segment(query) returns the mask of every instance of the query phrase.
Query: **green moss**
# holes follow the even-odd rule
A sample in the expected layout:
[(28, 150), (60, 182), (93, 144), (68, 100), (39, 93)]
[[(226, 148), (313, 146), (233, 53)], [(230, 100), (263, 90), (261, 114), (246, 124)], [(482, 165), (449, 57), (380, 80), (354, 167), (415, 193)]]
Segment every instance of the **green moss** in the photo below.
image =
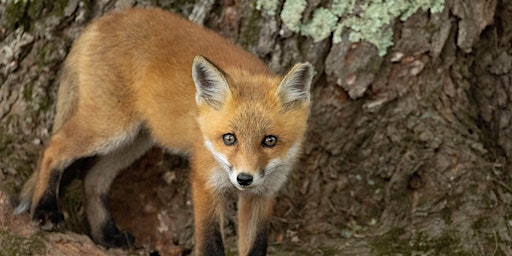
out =
[(49, 15), (47, 14), (53, 15), (60, 16), (64, 15), (64, 9), (68, 4), (70, 0), (33, 0), (29, 2), (29, 6), (27, 12), (28, 16), (34, 19), (38, 19)]
[(58, 50), (58, 47), (54, 44), (52, 42), (48, 42), (48, 43), (41, 46), (37, 52), (38, 52), (38, 64), (40, 67), (49, 66), (55, 63), (56, 62), (55, 58), (52, 57), (54, 52)]
[(373, 242), (372, 247), (372, 252), (376, 252), (380, 255), (384, 255), (387, 253), (397, 252), (397, 251), (401, 250), (403, 246), (402, 243), (397, 243), (397, 241), (401, 241), (399, 239), (404, 233), (405, 235), (405, 230), (402, 228), (397, 227), (392, 229), (383, 235), (378, 238)]
[(4, 127), (0, 126), (0, 152), (2, 152), (2, 155), (6, 155), (4, 154), (7, 149), (8, 145), (12, 143), (14, 140), (14, 136), (10, 134), (8, 134)]
[(403, 237), (407, 235), (403, 228), (394, 228), (383, 235), (371, 242), (371, 252), (377, 255), (446, 255), (463, 256), (472, 255), (463, 250), (459, 240), (455, 238), (455, 234), (452, 232), (446, 232), (439, 237), (435, 238), (429, 237), (426, 233), (421, 232), (417, 235), (413, 235), (407, 238)]
[(449, 207), (445, 207), (440, 211), (441, 217), (446, 224), (448, 225), (452, 224), (452, 209)]
[(486, 217), (482, 217), (473, 222), (472, 228), (473, 226), (473, 229), (478, 230), (488, 227), (491, 223), (490, 223), (488, 218)]
[(0, 230), (0, 248), (2, 248), (0, 251), (0, 256), (37, 255), (43, 253), (45, 248), (45, 244), (41, 237), (36, 234), (31, 236), (27, 238), (17, 235), (11, 233), (5, 230)]
[[(330, 256), (336, 256), (341, 254), (339, 253), (343, 252), (339, 249), (333, 248), (320, 248), (316, 251), (320, 251), (322, 253), (319, 255)], [(311, 255), (310, 253), (309, 255)]]
[(27, 14), (30, 18), (35, 19), (36, 19), (42, 16), (44, 8), (45, 8), (45, 1), (40, 0), (38, 1), (27, 1)]
[(53, 15), (62, 16), (65, 8), (68, 4), (70, 0), (19, 0), (15, 1), (8, 1), (6, 9), (6, 15), (5, 24), (4, 24), (7, 29), (15, 29), (19, 27), (24, 27), (25, 31), (30, 31), (34, 29), (34, 23), (33, 21)]
[(180, 13), (184, 15), (185, 16), (189, 15), (192, 11), (196, 2), (197, 1), (191, 0), (179, 0), (169, 1), (161, 0), (157, 0), (155, 4), (155, 6), (157, 6), (167, 10), (170, 10), (176, 13)]
[(302, 245), (290, 243), (283, 244), (270, 245), (269, 255), (283, 255), (306, 256), (315, 255), (332, 256), (341, 255), (343, 251), (337, 248), (333, 247), (313, 247), (306, 245)]
[[(6, 129), (0, 126), (0, 154), (4, 159), (6, 165), (16, 171), (16, 176), (20, 179), (7, 179), (4, 187), (0, 186), (3, 189), (10, 194), (17, 194), (21, 190), (21, 186), (19, 181), (26, 181), (33, 171), (33, 167), (37, 159), (37, 152), (30, 150), (25, 151), (22, 155), (12, 146), (16, 143), (15, 135), (7, 132)], [(14, 117), (8, 116), (5, 124), (9, 124), (15, 121)]]
[(28, 1), (19, 0), (21, 1), (13, 1), (8, 4), (7, 5), (5, 13), (6, 17), (5, 18), (5, 27), (9, 29), (14, 29), (21, 26), (26, 26), (29, 21), (26, 20), (26, 14), (28, 5)]
[(254, 10), (253, 12), (249, 14), (247, 18), (243, 20), (244, 24), (241, 26), (243, 29), (241, 32), (240, 36), (239, 41), (238, 43), (244, 48), (251, 48), (249, 47), (257, 42), (258, 42), (261, 29), (261, 27), (259, 24), (260, 19), (259, 18), (259, 14), (257, 10)]
[(23, 99), (26, 102), (31, 102), (33, 98), (33, 91), (32, 87), (28, 86), (26, 87), (24, 87), (22, 91)]

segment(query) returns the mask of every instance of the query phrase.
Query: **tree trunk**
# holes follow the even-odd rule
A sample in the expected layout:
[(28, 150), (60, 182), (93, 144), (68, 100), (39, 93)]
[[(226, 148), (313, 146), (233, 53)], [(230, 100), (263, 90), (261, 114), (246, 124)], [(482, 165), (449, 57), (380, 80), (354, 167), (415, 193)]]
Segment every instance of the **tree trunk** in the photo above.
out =
[[(87, 237), (68, 233), (35, 233), (27, 216), (11, 216), (16, 194), (35, 166), (36, 159), (49, 135), (53, 117), (59, 69), (73, 41), (91, 20), (112, 10), (135, 6), (159, 6), (180, 13), (215, 30), (265, 60), (274, 71), (283, 73), (295, 62), (310, 61), (316, 69), (312, 108), (303, 158), (279, 196), (272, 224), (270, 253), (277, 255), (512, 255), (512, 50), (512, 2), (505, 0), (445, 0), (440, 10), (421, 8), (406, 15), (409, 9), (402, 8), (389, 22), (380, 26), (376, 33), (390, 33), (392, 44), (368, 38), (364, 30), (353, 25), (357, 17), (365, 18), (365, 8), (382, 4), (356, 0), (352, 13), (334, 10), (336, 1), (310, 0), (298, 14), (304, 26), (298, 33), (283, 14), (293, 1), (256, 1), (242, 0), (182, 2), (145, 0), (107, 1), (7, 1), (0, 4), (0, 246), (24, 254), (34, 253), (50, 255), (75, 251), (122, 256), (123, 250), (105, 250), (95, 246)], [(155, 148), (121, 175), (114, 186), (111, 197), (114, 216), (120, 226), (134, 234), (141, 249), (133, 251), (139, 254), (156, 251), (163, 255), (187, 253), (193, 247), (190, 196), (186, 161)], [(307, 29), (321, 8), (329, 10), (338, 23), (351, 24), (323, 39)], [(81, 215), (81, 200), (69, 196), (66, 202), (68, 228), (78, 233), (87, 233)], [(229, 251), (235, 251), (234, 200), (226, 222), (226, 236)], [(70, 195), (81, 193), (80, 184), (73, 183), (68, 190)], [(389, 1), (388, 9), (380, 8), (387, 16), (400, 0)], [(125, 202), (127, 193), (137, 200)], [(365, 40), (357, 41), (356, 34)]]

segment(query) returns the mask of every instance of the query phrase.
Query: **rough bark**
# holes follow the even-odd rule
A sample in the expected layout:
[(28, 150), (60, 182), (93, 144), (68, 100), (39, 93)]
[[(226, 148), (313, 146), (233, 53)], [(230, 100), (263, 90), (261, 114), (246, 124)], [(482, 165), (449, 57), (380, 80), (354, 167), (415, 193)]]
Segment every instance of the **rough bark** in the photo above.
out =
[[(345, 33), (342, 43), (332, 44), (330, 38), (317, 42), (289, 31), (278, 17), (257, 11), (252, 0), (203, 1), (193, 4), (168, 1), (100, 1), (91, 3), (71, 0), (67, 1), (37, 1), (0, 4), (0, 177), (1, 191), (0, 246), (9, 236), (30, 243), (36, 252), (51, 255), (59, 250), (58, 241), (75, 241), (72, 246), (94, 246), (86, 237), (59, 233), (35, 235), (27, 216), (13, 217), (9, 214), (14, 195), (34, 167), (37, 156), (48, 137), (52, 121), (59, 69), (73, 40), (90, 20), (113, 9), (160, 4), (208, 26), (264, 59), (277, 72), (283, 72), (295, 62), (310, 61), (318, 72), (313, 90), (314, 99), (304, 154), (300, 164), (279, 196), (272, 225), (271, 253), (354, 255), (512, 255), (512, 48), (512, 2), (504, 0), (446, 0), (444, 11), (434, 14), (420, 10), (405, 21), (396, 20), (392, 25), (395, 43), (382, 58), (375, 47), (365, 42), (351, 43)], [(121, 226), (134, 233), (143, 249), (135, 253), (157, 250), (163, 254), (187, 252), (192, 246), (192, 226), (187, 162), (154, 149), (119, 178), (112, 194), (114, 213)], [(226, 236), (233, 249), (235, 219), (232, 213), (228, 216)], [(310, 20), (314, 7), (327, 5), (329, 1), (310, 1), (303, 18)], [(127, 203), (121, 199), (128, 193), (139, 195), (138, 199)], [(86, 230), (79, 223), (69, 228), (78, 232)], [(120, 252), (97, 249), (99, 253), (113, 255)], [(28, 232), (15, 227), (25, 225)]]

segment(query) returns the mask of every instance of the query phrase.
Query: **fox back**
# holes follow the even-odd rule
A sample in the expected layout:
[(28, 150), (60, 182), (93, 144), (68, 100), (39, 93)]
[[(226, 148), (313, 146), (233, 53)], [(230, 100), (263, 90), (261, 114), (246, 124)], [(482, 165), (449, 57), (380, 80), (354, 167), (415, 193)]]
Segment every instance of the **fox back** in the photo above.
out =
[(267, 241), (267, 228), (275, 195), (284, 182), (301, 151), (310, 105), (310, 88), (313, 70), (309, 63), (296, 64), (285, 76), (273, 75), (259, 59), (211, 31), (160, 9), (148, 8), (116, 12), (93, 21), (75, 42), (64, 64), (61, 76), (53, 134), (40, 157), (36, 171), (24, 186), (16, 212), (20, 213), (30, 209), (33, 221), (46, 230), (63, 221), (58, 202), (59, 186), (62, 175), (74, 162), (90, 160), (85, 178), (86, 210), (92, 238), (97, 242), (108, 247), (130, 247), (134, 241), (132, 236), (118, 229), (108, 211), (107, 193), (117, 174), (154, 145), (191, 157), (193, 203), (194, 207), (196, 255), (224, 255), (222, 229), (224, 191), (238, 191), (239, 247), (240, 255), (261, 255), (266, 253)]

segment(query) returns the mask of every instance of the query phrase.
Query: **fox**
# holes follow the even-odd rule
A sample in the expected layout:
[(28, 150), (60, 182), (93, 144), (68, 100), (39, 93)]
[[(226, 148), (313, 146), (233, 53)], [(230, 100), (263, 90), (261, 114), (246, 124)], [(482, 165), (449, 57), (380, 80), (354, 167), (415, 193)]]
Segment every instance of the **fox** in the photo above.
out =
[(59, 199), (62, 177), (65, 172), (73, 172), (76, 163), (87, 161), (84, 180), (86, 218), (89, 225), (89, 234), (93, 241), (108, 248), (128, 248), (134, 245), (134, 236), (118, 228), (109, 211), (108, 192), (117, 175), (154, 146), (188, 157), (190, 161), (194, 228), (194, 255), (224, 255), (223, 216), (227, 193), (233, 192), (237, 194), (238, 255), (267, 255), (269, 224), (277, 194), (302, 152), (310, 109), (313, 68), (309, 62), (296, 63), (285, 75), (274, 74), (262, 60), (204, 26), (193, 23), (180, 16), (158, 8), (146, 8), (132, 8), (113, 12), (92, 21), (75, 41), (62, 66), (52, 133), (39, 157), (36, 169), (23, 186), (15, 214), (30, 213), (32, 222), (44, 230), (56, 230), (64, 221)]

